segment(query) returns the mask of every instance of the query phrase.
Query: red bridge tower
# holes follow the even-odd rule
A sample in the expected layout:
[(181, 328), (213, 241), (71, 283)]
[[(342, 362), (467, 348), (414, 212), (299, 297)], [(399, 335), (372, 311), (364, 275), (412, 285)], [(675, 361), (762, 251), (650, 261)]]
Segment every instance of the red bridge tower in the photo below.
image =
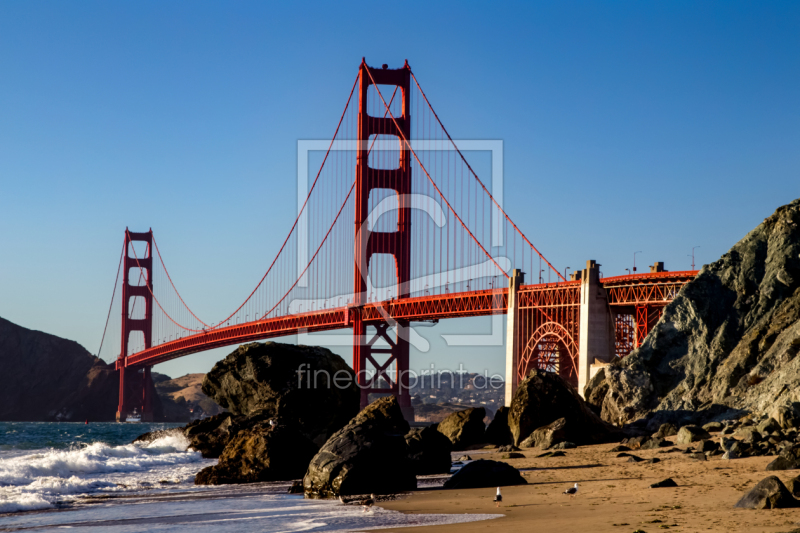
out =
[[(408, 327), (409, 321), (389, 319), (375, 326), (376, 333), (367, 338), (367, 328), (362, 319), (362, 306), (367, 303), (367, 282), (371, 257), (375, 254), (389, 254), (395, 258), (397, 288), (394, 293), (397, 298), (407, 298), (409, 294), (410, 270), (410, 236), (411, 152), (403, 139), (410, 140), (410, 68), (407, 62), (401, 69), (373, 69), (362, 60), (359, 77), (358, 149), (356, 170), (355, 203), (355, 270), (353, 322), (354, 344), (353, 365), (361, 392), (361, 408), (366, 407), (370, 393), (390, 393), (396, 396), (406, 418), (413, 421), (413, 413), (408, 386), (409, 356), (409, 342), (401, 332)], [(368, 223), (370, 191), (388, 188), (397, 194), (398, 206), (396, 232), (369, 231)], [(401, 95), (401, 116), (369, 116), (367, 103), (368, 89), (372, 84), (399, 88)], [(399, 163), (396, 169), (377, 169), (369, 166), (369, 152), (374, 141), (385, 142), (386, 137), (395, 137), (398, 143)], [(389, 347), (375, 347), (378, 340), (383, 340)], [(398, 332), (392, 337), (387, 330), (394, 326)], [(375, 369), (373, 374), (366, 368), (369, 362)], [(395, 371), (391, 377), (389, 370), (393, 363)]]

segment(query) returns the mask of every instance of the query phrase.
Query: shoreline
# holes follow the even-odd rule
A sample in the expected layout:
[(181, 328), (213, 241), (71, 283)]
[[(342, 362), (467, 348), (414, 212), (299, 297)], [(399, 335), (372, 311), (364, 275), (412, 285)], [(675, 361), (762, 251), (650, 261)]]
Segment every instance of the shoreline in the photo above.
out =
[[(505, 517), (493, 520), (439, 526), (429, 530), (439, 533), (473, 533), (478, 531), (527, 532), (533, 529), (549, 533), (602, 532), (628, 533), (639, 529), (644, 531), (721, 532), (757, 531), (767, 533), (786, 533), (800, 527), (800, 509), (751, 510), (733, 508), (743, 494), (769, 475), (777, 475), (784, 483), (800, 473), (794, 470), (767, 472), (764, 467), (775, 457), (754, 457), (727, 461), (716, 457), (706, 461), (699, 461), (679, 452), (665, 453), (661, 450), (637, 450), (629, 452), (644, 459), (659, 458), (659, 463), (631, 463), (609, 451), (615, 443), (566, 449), (566, 457), (536, 458), (542, 451), (536, 448), (521, 450), (526, 459), (502, 459), (503, 453), (481, 454), (481, 458), (500, 460), (520, 469), (529, 485), (503, 487), (503, 502), (498, 509), (493, 502), (495, 488), (445, 490), (432, 488), (415, 491), (405, 498), (381, 503), (382, 508), (410, 514), (436, 513), (467, 514), (502, 513)], [(679, 487), (651, 489), (649, 485), (669, 477), (676, 481)], [(575, 482), (579, 482), (579, 493), (573, 500), (561, 493)]]

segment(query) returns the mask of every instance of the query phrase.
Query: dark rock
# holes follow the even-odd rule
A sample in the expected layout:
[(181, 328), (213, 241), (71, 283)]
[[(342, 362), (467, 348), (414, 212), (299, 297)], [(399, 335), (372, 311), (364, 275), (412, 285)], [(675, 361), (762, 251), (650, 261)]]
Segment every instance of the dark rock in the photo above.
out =
[(627, 462), (636, 463), (644, 461), (644, 459), (640, 457), (634, 455), (630, 455)]
[(794, 497), (800, 497), (800, 476), (791, 479), (786, 485), (787, 489), (792, 493)]
[(605, 373), (604, 368), (600, 368), (590, 380), (589, 380), (584, 388), (584, 398), (588, 406), (595, 414), (599, 416), (602, 410), (602, 404), (605, 396), (608, 390), (608, 385), (605, 379)]
[(303, 494), (304, 490), (303, 487), (302, 480), (294, 480), (288, 491), (288, 493), (293, 494)]
[(674, 447), (666, 450), (661, 450), (657, 453), (673, 453), (680, 452), (681, 450), (677, 448)]
[(225, 448), (217, 464), (203, 469), (196, 475), (195, 484), (202, 485), (244, 483), (293, 480), (302, 477), (305, 473), (311, 460), (317, 452), (317, 446), (295, 428), (279, 424), (273, 428), (269, 422), (259, 422), (252, 427), (239, 431)]
[(789, 508), (797, 507), (798, 503), (783, 483), (775, 476), (769, 476), (757, 484), (754, 488), (749, 491), (736, 503), (735, 507), (739, 508), (756, 509), (766, 509)]
[(457, 460), (462, 461), (470, 461), (472, 460), (471, 456), (467, 455), (463, 455)]
[(649, 488), (659, 488), (676, 487), (678, 486), (676, 482), (671, 478), (667, 478), (659, 482), (651, 484)]
[(792, 403), (788, 405), (782, 405), (777, 407), (771, 411), (770, 416), (772, 418), (776, 421), (781, 428), (786, 429), (796, 428), (796, 427), (800, 426), (800, 404), (796, 403)]
[(523, 477), (518, 470), (505, 463), (496, 461), (484, 460), (477, 460), (464, 466), (443, 484), (445, 489), (461, 489), (491, 487), (528, 484)]
[(566, 420), (566, 433), (564, 439), (581, 445), (617, 441), (622, 435), (620, 430), (604, 422), (587, 407), (585, 403), (572, 386), (557, 374), (535, 369), (520, 383), (512, 401), (508, 417), (508, 422), (514, 441), (517, 445), (536, 429), (544, 427), (561, 418)]
[(552, 423), (534, 430), (526, 441), (526, 445), (529, 441), (532, 445), (543, 449), (547, 449), (553, 446), (554, 444), (565, 440), (567, 433), (566, 428), (567, 424), (566, 419), (560, 418)]
[(451, 456), (452, 444), (449, 439), (434, 428), (429, 426), (422, 428), (413, 428), (405, 437), (409, 457), (415, 475), (424, 475), (444, 473), (449, 473), (451, 466)]
[(662, 447), (670, 446), (672, 443), (662, 438), (648, 438), (645, 442), (641, 444), (640, 449), (645, 450), (658, 449)]
[(523, 459), (527, 457), (523, 454), (518, 452), (510, 452), (502, 456), (503, 459)]
[(602, 401), (602, 419), (617, 424), (626, 424), (658, 411), (696, 410), (710, 402), (763, 415), (791, 397), (800, 387), (800, 343), (796, 342), (800, 335), (800, 200), (796, 200), (778, 210), (747, 235), (719, 260), (704, 266), (698, 276), (682, 288), (678, 295), (664, 309), (662, 316), (639, 348), (623, 359), (605, 367), (605, 384), (609, 387)]
[(756, 426), (756, 430), (762, 434), (770, 434), (782, 428), (779, 423), (770, 417), (760, 423)]
[(485, 442), (485, 425), (483, 420), (486, 415), (484, 407), (478, 407), (455, 412), (449, 415), (438, 424), (438, 431), (451, 440), (454, 450), (462, 450), (473, 445)]
[(233, 414), (249, 417), (274, 418), (293, 422), (302, 433), (319, 446), (357, 414), (360, 398), (353, 371), (341, 357), (324, 348), (267, 342), (242, 345), (213, 367), (203, 381), (202, 391)]
[(744, 442), (749, 443), (758, 442), (761, 438), (761, 434), (757, 430), (750, 427), (739, 428), (734, 434), (734, 437)]
[(643, 443), (650, 441), (651, 437), (644, 435), (639, 436), (626, 439), (626, 445), (630, 446), (633, 449), (640, 449)]
[(404, 436), (410, 431), (395, 396), (386, 396), (374, 401), (330, 438), (311, 461), (303, 481), (306, 498), (324, 498), (355, 494), (383, 494), (416, 489), (416, 476), (408, 458)]
[(498, 452), (507, 452), (522, 451), (517, 447), (513, 445), (505, 445), (507, 446), (502, 446), (498, 448)]
[(509, 445), (513, 444), (513, 438), (508, 423), (508, 407), (502, 406), (497, 411), (493, 419), (486, 429), (484, 438), (486, 442), (500, 446)]
[(713, 452), (719, 449), (719, 444), (711, 440), (703, 440), (700, 444), (699, 449), (703, 452)]
[(557, 450), (570, 449), (577, 448), (577, 444), (573, 443), (569, 441), (562, 441), (552, 446), (551, 449)]
[(677, 435), (678, 429), (674, 424), (670, 423), (663, 423), (659, 428), (657, 432), (652, 435), (655, 438), (664, 438)]
[(800, 468), (800, 465), (781, 456), (779, 456), (769, 463), (766, 468), (767, 471), (771, 471), (792, 470)]
[(631, 451), (631, 448), (628, 447), (624, 445), (618, 445), (609, 450), (611, 452), (620, 452)]
[(662, 460), (658, 458), (652, 458), (650, 459), (645, 461), (646, 463), (651, 464), (655, 464), (660, 462)]
[(676, 438), (676, 444), (680, 445), (685, 444), (690, 444), (690, 443), (710, 438), (709, 433), (697, 426), (690, 425), (681, 427)]
[(795, 445), (785, 448), (781, 451), (779, 456), (765, 467), (767, 471), (784, 470), (789, 470), (800, 469), (800, 445)]
[(549, 452), (545, 452), (536, 456), (537, 458), (554, 457), (562, 457), (566, 455), (565, 452), (561, 451), (551, 451)]
[(722, 423), (718, 422), (712, 422), (705, 424), (701, 427), (706, 431), (710, 433), (722, 431), (723, 427)]
[(693, 452), (695, 453), (690, 453), (689, 456), (690, 458), (702, 461), (706, 461), (707, 459), (705, 453), (701, 452)]
[(624, 452), (616, 454), (616, 458), (631, 457), (635, 457), (634, 455)]
[[(232, 436), (239, 430), (230, 431), (235, 426), (233, 414), (227, 412), (204, 419), (195, 421), (191, 423), (183, 429), (185, 436), (190, 440), (190, 447), (200, 452), (204, 458), (219, 458)], [(240, 417), (243, 421), (245, 417)]]

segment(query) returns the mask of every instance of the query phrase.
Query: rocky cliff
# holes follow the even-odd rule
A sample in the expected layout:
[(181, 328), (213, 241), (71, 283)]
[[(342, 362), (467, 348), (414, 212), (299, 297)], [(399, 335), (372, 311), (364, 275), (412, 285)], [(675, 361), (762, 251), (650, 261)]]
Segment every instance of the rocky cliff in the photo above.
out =
[(696, 278), (685, 286), (674, 300), (666, 307), (660, 320), (638, 349), (625, 358), (605, 368), (604, 375), (587, 386), (584, 396), (601, 409), (602, 418), (616, 424), (629, 423), (649, 415), (688, 412), (722, 413), (726, 408), (765, 414), (778, 406), (800, 401), (800, 319), (800, 199), (780, 208), (717, 261), (704, 267)]
[[(3, 381), (0, 387), (0, 420), (19, 421), (114, 421), (118, 401), (119, 381), (117, 372), (76, 342), (38, 331), (25, 328), (0, 318), (0, 375)], [(161, 400), (155, 395), (154, 412), (158, 421), (187, 421), (190, 417), (189, 411), (168, 399)], [(132, 376), (129, 385), (135, 386), (136, 377)]]

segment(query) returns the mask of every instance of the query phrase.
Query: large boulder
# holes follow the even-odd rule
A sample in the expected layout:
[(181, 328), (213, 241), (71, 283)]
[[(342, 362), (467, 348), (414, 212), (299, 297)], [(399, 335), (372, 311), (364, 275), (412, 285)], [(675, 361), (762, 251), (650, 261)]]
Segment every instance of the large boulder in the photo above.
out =
[(676, 440), (676, 444), (685, 445), (710, 438), (710, 434), (700, 427), (692, 425), (688, 425), (680, 428), (677, 434)]
[(497, 411), (493, 419), (486, 429), (485, 436), (485, 441), (491, 444), (502, 446), (512, 444), (512, 436), (508, 424), (508, 407), (502, 406)]
[(327, 498), (351, 494), (383, 494), (416, 489), (416, 479), (413, 468), (407, 454), (405, 436), (410, 430), (395, 396), (387, 396), (372, 402), (345, 426), (331, 436), (310, 463), (303, 483), (306, 498)]
[(754, 488), (749, 491), (736, 503), (735, 507), (739, 508), (754, 509), (767, 509), (792, 508), (798, 506), (798, 501), (780, 480), (775, 476), (769, 476), (757, 484)]
[(455, 450), (463, 450), (472, 445), (485, 442), (485, 431), (486, 427), (483, 421), (486, 415), (486, 410), (482, 407), (478, 407), (455, 412), (449, 415), (438, 424), (438, 431), (447, 437), (452, 443)]
[(451, 457), (452, 445), (451, 441), (434, 427), (429, 426), (422, 428), (413, 428), (405, 437), (406, 444), (408, 449), (408, 456), (415, 474), (422, 475), (449, 473), (452, 461)]
[(766, 470), (770, 471), (783, 470), (793, 470), (800, 469), (800, 445), (796, 444), (794, 445), (785, 447), (780, 453), (779, 456), (767, 465)]
[(602, 386), (607, 387), (602, 403), (602, 419), (617, 424), (633, 422), (655, 411), (699, 411), (711, 403), (767, 415), (777, 406), (800, 401), (800, 326), (800, 200), (796, 200), (777, 211), (735, 245), (719, 260), (703, 267), (697, 277), (683, 287), (673, 301), (666, 306), (660, 319), (637, 350), (621, 360), (606, 367)]
[(606, 442), (621, 438), (621, 432), (603, 421), (588, 407), (572, 386), (557, 374), (534, 369), (527, 378), (520, 383), (511, 403), (508, 418), (508, 422), (515, 444), (518, 445), (536, 429), (544, 427), (561, 418), (566, 420), (566, 432), (565, 439), (578, 444), (590, 444)]
[(246, 429), (240, 430), (225, 448), (217, 464), (203, 469), (195, 476), (195, 483), (204, 485), (217, 484), (245, 483), (292, 480), (301, 478), (305, 473), (311, 460), (319, 449), (304, 435), (292, 427), (280, 424), (273, 426), (267, 421), (262, 421)]
[(519, 471), (506, 463), (502, 462), (481, 459), (467, 464), (444, 483), (444, 489), (461, 489), (517, 485), (528, 484)]
[[(190, 442), (190, 447), (201, 453), (204, 458), (219, 458), (232, 436), (231, 430), (234, 425), (234, 416), (230, 413), (226, 412), (214, 416), (192, 422), (184, 428), (183, 432)], [(235, 428), (233, 434), (237, 431)]]
[(203, 380), (202, 391), (232, 414), (263, 419), (276, 418), (293, 422), (300, 431), (319, 446), (357, 414), (360, 398), (353, 371), (341, 357), (324, 348), (267, 342), (242, 345), (213, 367)]
[(546, 449), (556, 444), (567, 440), (567, 431), (566, 429), (567, 423), (565, 418), (561, 418), (541, 428), (534, 429), (529, 438), (522, 442), (522, 447), (529, 447), (536, 446), (542, 449)]

